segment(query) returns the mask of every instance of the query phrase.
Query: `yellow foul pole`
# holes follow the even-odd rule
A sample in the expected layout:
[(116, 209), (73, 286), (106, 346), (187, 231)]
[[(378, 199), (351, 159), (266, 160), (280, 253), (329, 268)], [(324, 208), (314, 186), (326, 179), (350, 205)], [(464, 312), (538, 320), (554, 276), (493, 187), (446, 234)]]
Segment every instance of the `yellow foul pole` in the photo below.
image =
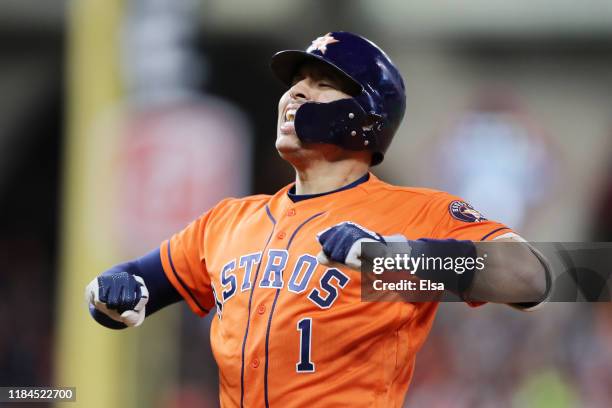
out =
[(112, 172), (112, 157), (116, 147), (117, 133), (112, 118), (121, 102), (122, 92), (119, 77), (119, 40), (118, 31), (124, 9), (123, 0), (74, 0), (68, 2), (67, 63), (67, 134), (65, 139), (62, 220), (62, 249), (57, 294), (57, 313), (55, 368), (55, 384), (59, 386), (76, 386), (77, 403), (57, 404), (72, 407), (128, 407), (136, 405), (131, 389), (134, 382), (135, 365), (130, 350), (135, 342), (134, 335), (125, 331), (112, 331), (99, 327), (88, 315), (84, 299), (84, 286), (98, 273), (109, 267), (109, 263), (117, 260), (111, 232), (112, 193), (115, 176)]

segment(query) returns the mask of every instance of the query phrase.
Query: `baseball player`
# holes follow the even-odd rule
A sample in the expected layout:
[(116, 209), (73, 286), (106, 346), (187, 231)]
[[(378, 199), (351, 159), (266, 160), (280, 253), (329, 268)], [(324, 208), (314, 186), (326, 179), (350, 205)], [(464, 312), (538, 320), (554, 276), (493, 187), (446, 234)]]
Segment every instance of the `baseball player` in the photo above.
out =
[[(271, 70), (289, 88), (279, 101), (276, 147), (280, 155), (295, 168), (296, 181), (274, 194), (224, 199), (146, 256), (111, 268), (93, 280), (85, 289), (92, 316), (102, 325), (115, 329), (141, 325), (145, 317), (172, 303), (184, 300), (199, 317), (216, 310), (211, 330), (211, 345), (219, 369), (221, 406), (226, 407), (401, 407), (412, 376), (416, 354), (427, 336), (436, 312), (438, 302), (364, 302), (361, 298), (361, 242), (402, 242), (405, 248), (427, 255), (441, 255), (452, 259), (477, 254), (474, 241), (521, 240), (508, 226), (486, 219), (462, 199), (441, 191), (393, 186), (382, 181), (368, 170), (381, 162), (405, 113), (405, 90), (401, 75), (387, 55), (371, 41), (349, 32), (331, 32), (314, 40), (306, 50), (281, 51), (272, 57)], [(436, 276), (440, 282), (454, 282), (448, 289), (465, 299), (493, 300), (501, 292), (539, 300), (547, 291), (546, 268), (526, 244), (521, 254), (486, 270), (485, 277), (473, 272)]]

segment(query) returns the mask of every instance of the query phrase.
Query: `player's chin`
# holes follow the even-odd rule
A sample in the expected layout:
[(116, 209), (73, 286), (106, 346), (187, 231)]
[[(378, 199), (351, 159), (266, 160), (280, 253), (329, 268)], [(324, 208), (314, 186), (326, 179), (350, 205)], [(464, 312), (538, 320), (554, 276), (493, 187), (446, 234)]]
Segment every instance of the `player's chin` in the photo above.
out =
[(275, 144), (277, 150), (282, 154), (289, 154), (298, 150), (302, 148), (301, 142), (295, 133), (286, 133), (279, 131), (277, 137)]

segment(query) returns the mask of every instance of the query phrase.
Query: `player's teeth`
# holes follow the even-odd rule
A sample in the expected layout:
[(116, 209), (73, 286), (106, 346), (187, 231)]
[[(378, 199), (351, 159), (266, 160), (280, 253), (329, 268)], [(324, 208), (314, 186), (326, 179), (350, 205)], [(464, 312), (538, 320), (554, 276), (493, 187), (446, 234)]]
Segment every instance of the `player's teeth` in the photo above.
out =
[(295, 116), (296, 112), (297, 111), (292, 109), (287, 111), (285, 116), (286, 120), (286, 121), (290, 121), (290, 122), (294, 121)]

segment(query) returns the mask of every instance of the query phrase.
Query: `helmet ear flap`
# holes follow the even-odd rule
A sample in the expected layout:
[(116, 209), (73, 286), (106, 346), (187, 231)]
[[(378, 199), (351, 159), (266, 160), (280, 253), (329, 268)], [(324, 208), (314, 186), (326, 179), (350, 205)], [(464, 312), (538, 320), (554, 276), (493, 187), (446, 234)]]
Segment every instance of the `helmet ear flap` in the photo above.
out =
[(385, 125), (385, 120), (383, 116), (373, 112), (366, 112), (354, 98), (337, 100), (329, 103), (321, 103), (309, 102), (301, 105), (296, 114), (295, 125), (297, 135), (303, 142), (318, 143), (329, 143), (338, 145), (350, 150), (367, 150), (378, 152), (383, 150), (378, 136)]
[(329, 143), (338, 145), (351, 150), (365, 150), (369, 142), (364, 144), (364, 131), (362, 130), (367, 114), (354, 98), (349, 98), (326, 103), (309, 102), (305, 103), (298, 108), (295, 119), (295, 127), (297, 135), (302, 141), (313, 143)]

